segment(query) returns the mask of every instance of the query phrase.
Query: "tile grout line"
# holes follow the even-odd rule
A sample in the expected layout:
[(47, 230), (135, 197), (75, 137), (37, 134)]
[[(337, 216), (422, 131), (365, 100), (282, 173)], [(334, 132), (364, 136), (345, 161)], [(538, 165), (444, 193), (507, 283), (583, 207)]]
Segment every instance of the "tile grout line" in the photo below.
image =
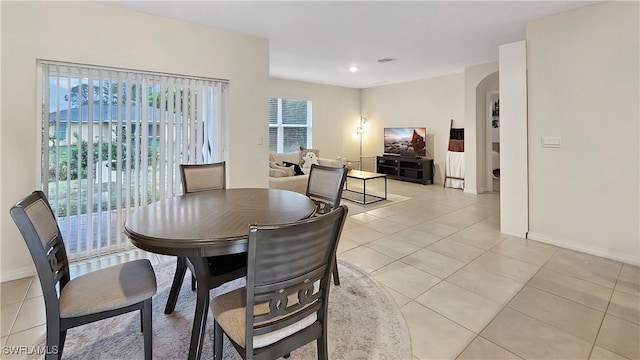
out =
[[(522, 312), (516, 309), (509, 307), (509, 305), (520, 293), (526, 286), (528, 286), (532, 279), (546, 266), (553, 256), (555, 256), (560, 249), (556, 249), (556, 253), (545, 262), (540, 268), (524, 285), (500, 311), (496, 316), (506, 308), (508, 308), (534, 320), (539, 321), (560, 331), (581, 340), (587, 341), (583, 339), (574, 335), (570, 334), (563, 330), (553, 325)], [(595, 337), (592, 343), (588, 358), (592, 355), (593, 349), (595, 348), (597, 339), (601, 329), (602, 324), (607, 314), (608, 308), (614, 293), (616, 285), (622, 269), (623, 264), (618, 272), (618, 276), (614, 285), (607, 308), (603, 312), (603, 316), (599, 327)], [(544, 290), (533, 287), (533, 288), (575, 303), (592, 309), (591, 307), (576, 302), (570, 299), (567, 299), (559, 295), (554, 294)], [(485, 330), (488, 325), (496, 319), (494, 317), (481, 332)], [(520, 356), (520, 355), (514, 353), (515, 355)], [(599, 311), (600, 310), (594, 309), (595, 310)], [(614, 353), (616, 352), (610, 351)], [(623, 356), (616, 353), (618, 355)]]
[[(461, 351), (456, 357), (457, 358), (479, 337), (481, 337), (480, 334), (497, 316), (505, 307), (507, 307), (508, 303), (504, 305), (500, 304), (501, 307), (486, 325), (477, 333), (454, 320), (442, 314), (436, 310), (429, 307), (420, 303), (416, 299), (429, 291), (439, 284), (446, 280), (464, 268), (476, 259), (490, 251), (491, 249), (504, 241), (502, 238), (499, 243), (486, 250), (478, 248), (479, 250), (483, 250), (483, 252), (474, 258), (465, 263), (465, 265), (461, 267), (446, 277), (442, 278), (436, 275), (424, 270), (418, 269), (409, 264), (403, 263), (403, 264), (432, 275), (440, 279), (441, 280), (414, 298), (410, 298), (407, 296), (410, 300), (407, 304), (403, 305), (401, 308), (412, 302), (416, 303), (418, 305), (427, 309), (459, 326), (464, 329), (476, 335)], [(419, 251), (427, 248), (431, 245), (446, 239), (455, 234), (481, 222), (491, 217), (492, 216), (488, 216), (454, 232), (438, 240), (431, 244), (425, 246), (420, 249), (413, 252), (395, 261), (402, 262), (401, 259)], [(487, 298), (471, 290), (461, 287), (463, 289), (470, 292), (482, 297)], [(440, 255), (447, 257), (451, 259), (456, 260), (446, 255), (438, 253)], [(507, 277), (498, 274), (494, 274), (505, 278)], [(486, 299), (494, 302), (498, 303), (491, 299)], [(454, 284), (452, 285), (460, 287), (460, 286)], [(511, 298), (513, 299), (517, 294), (516, 294)], [(496, 344), (495, 345), (505, 349), (504, 348)], [(511, 353), (512, 352), (506, 349), (505, 350)], [(455, 241), (454, 239), (450, 239), (451, 241)], [(443, 223), (437, 222), (442, 225)], [(436, 221), (432, 219), (431, 221)], [(443, 224), (449, 226), (448, 224)], [(477, 247), (471, 246), (475, 248)]]
[(16, 323), (21, 310), (23, 306), (32, 284), (34, 282), (35, 276), (31, 276), (30, 279), (29, 284), (27, 287), (27, 289), (22, 297), (22, 301), (19, 301), (20, 304), (16, 312), (16, 314), (10, 325), (8, 334), (7, 335), (7, 341), (10, 336), (14, 334), (13, 331), (15, 324)]
[[(515, 355), (525, 359), (525, 357), (501, 346), (498, 344), (496, 344), (492, 341), (481, 336), (481, 334), (497, 317), (503, 310), (509, 307), (509, 309), (516, 311), (535, 320), (540, 321), (540, 320), (534, 318), (515, 309), (510, 308), (509, 305), (520, 293), (539, 272), (550, 259), (550, 257), (531, 277), (511, 298), (511, 299), (504, 304), (500, 309), (482, 329), (477, 333), (476, 338), (481, 337), (486, 340), (489, 341)], [(457, 356), (456, 358), (460, 356), (468, 347), (472, 343), (469, 343)], [(490, 252), (489, 248), (486, 252)]]
[[(620, 275), (621, 275), (624, 264), (623, 263), (618, 271), (618, 274), (616, 278), (616, 282), (615, 282), (608, 302), (597, 330), (596, 335), (590, 350), (589, 354), (589, 358), (590, 358), (596, 345), (597, 340), (600, 334), (601, 329), (608, 312), (608, 310), (611, 304), (612, 299), (615, 293), (615, 291)], [(608, 350), (623, 357), (627, 357), (619, 354), (614, 351), (607, 349)]]
[[(457, 354), (456, 359), (479, 337), (481, 337), (480, 333), (481, 334), (495, 319), (508, 305), (517, 295), (526, 285), (526, 282), (521, 289), (517, 293), (513, 295), (511, 299), (504, 304), (500, 304), (501, 306), (499, 310), (496, 313), (478, 333), (476, 333), (451, 319), (430, 308), (429, 309), (433, 311), (447, 319), (453, 322), (474, 333), (476, 336)], [(468, 266), (471, 263), (480, 257), (491, 251), (495, 246), (497, 246), (505, 240), (503, 238), (502, 240), (479, 255), (465, 264), (465, 265), (448, 276), (444, 279), (442, 281), (446, 280)], [(471, 290), (461, 287), (461, 288), (484, 298), (486, 297)], [(461, 231), (469, 227), (479, 223), (487, 218), (479, 221), (460, 230)], [(509, 350), (504, 348), (496, 343), (495, 345), (500, 347), (513, 354), (518, 355)], [(514, 280), (499, 274), (490, 273), (498, 276), (512, 280)], [(494, 343), (486, 338), (485, 340), (489, 341), (492, 343)], [(442, 239), (448, 238), (452, 234)], [(450, 240), (455, 241), (454, 238)], [(487, 299), (493, 301), (495, 300)], [(535, 274), (531, 277), (535, 276)], [(457, 286), (459, 285), (453, 284)]]

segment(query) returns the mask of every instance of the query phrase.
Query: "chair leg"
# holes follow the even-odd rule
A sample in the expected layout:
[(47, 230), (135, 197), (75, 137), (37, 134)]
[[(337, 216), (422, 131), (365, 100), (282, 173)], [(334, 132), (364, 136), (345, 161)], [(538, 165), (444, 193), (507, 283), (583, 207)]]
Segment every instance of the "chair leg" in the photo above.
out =
[(184, 257), (178, 257), (177, 259), (176, 270), (164, 312), (165, 314), (169, 314), (174, 311), (177, 300), (182, 283), (187, 269), (186, 260)]
[[(60, 331), (60, 322), (56, 323), (52, 321), (47, 321), (47, 325), (46, 344), (47, 352), (45, 356), (45, 360), (59, 360), (62, 354), (62, 350), (60, 347), (60, 341), (62, 337), (62, 331)], [(61, 340), (64, 341), (64, 339)]]
[(340, 281), (339, 277), (337, 260), (334, 261), (333, 276), (334, 283), (337, 287), (338, 286), (340, 285)]
[(141, 332), (145, 333), (144, 332), (144, 309), (141, 309), (140, 312), (140, 324)]
[(328, 351), (326, 338), (327, 337), (323, 336), (317, 339), (317, 348), (318, 360), (328, 360)]
[(194, 291), (196, 290), (196, 282), (195, 275), (194, 277), (192, 273), (191, 278), (191, 290)]
[(142, 312), (143, 327), (144, 347), (144, 352), (145, 360), (151, 360), (153, 352), (152, 339), (153, 334), (152, 329), (152, 299), (150, 298), (144, 301)]
[(223, 331), (221, 327), (218, 322), (214, 319), (214, 335), (213, 333), (214, 339), (213, 349), (214, 355), (214, 360), (222, 360), (223, 340)]
[(62, 354), (66, 337), (67, 331), (68, 330), (62, 330), (64, 331), (60, 331), (60, 332), (57, 349), (47, 349), (47, 351), (52, 352), (54, 352), (57, 356), (58, 360), (62, 359)]

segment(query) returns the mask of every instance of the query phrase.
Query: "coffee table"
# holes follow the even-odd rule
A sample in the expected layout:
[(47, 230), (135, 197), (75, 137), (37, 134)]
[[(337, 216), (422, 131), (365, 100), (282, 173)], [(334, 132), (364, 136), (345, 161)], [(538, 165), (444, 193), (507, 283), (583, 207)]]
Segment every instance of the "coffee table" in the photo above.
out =
[[(376, 173), (358, 170), (350, 170), (347, 174), (347, 178), (345, 182), (345, 187), (343, 191), (342, 198), (347, 200), (366, 205), (387, 199), (387, 175), (385, 174)], [(367, 192), (367, 182), (376, 179), (384, 179), (384, 196), (375, 195)], [(358, 189), (349, 188), (349, 179), (353, 179), (362, 181), (362, 192)]]

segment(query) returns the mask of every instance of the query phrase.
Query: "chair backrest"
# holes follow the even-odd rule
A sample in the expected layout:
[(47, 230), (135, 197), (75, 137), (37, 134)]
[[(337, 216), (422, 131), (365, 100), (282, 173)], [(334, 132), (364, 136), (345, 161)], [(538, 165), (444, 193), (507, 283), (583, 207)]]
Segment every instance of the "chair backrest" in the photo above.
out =
[(58, 284), (60, 292), (70, 280), (69, 268), (65, 245), (55, 217), (45, 194), (41, 191), (35, 191), (21, 200), (11, 208), (10, 213), (24, 239), (33, 259), (41, 285), (48, 315), (58, 311), (58, 294), (56, 290)]
[(310, 170), (309, 178), (306, 192), (306, 196), (310, 197), (316, 204), (316, 214), (325, 214), (338, 207), (341, 200), (344, 185), (348, 169), (345, 167), (336, 167), (324, 166), (313, 164)]
[(207, 164), (181, 164), (180, 167), (181, 172), (183, 189), (185, 194), (188, 193), (208, 190), (223, 189), (226, 187), (226, 165), (224, 161), (220, 162)]
[(245, 334), (254, 334), (246, 337), (245, 351), (251, 354), (256, 336), (272, 333), (307, 318), (315, 313), (317, 317), (313, 324), (325, 326), (331, 277), (338, 243), (348, 210), (346, 206), (341, 206), (325, 216), (315, 217), (291, 224), (273, 225), (251, 225), (249, 234), (247, 282), (246, 327)]

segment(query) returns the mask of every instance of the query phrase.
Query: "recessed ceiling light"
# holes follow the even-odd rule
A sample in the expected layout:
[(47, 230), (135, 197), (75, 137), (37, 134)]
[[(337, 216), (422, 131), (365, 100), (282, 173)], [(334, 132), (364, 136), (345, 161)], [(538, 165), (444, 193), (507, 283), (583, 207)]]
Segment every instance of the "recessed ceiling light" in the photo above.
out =
[(349, 69), (350, 72), (356, 72), (358, 71), (358, 67), (356, 66), (350, 66)]

